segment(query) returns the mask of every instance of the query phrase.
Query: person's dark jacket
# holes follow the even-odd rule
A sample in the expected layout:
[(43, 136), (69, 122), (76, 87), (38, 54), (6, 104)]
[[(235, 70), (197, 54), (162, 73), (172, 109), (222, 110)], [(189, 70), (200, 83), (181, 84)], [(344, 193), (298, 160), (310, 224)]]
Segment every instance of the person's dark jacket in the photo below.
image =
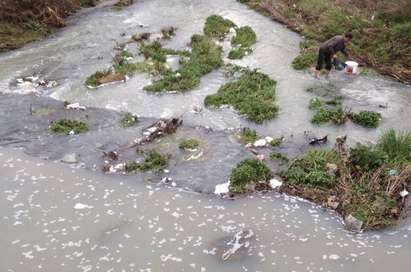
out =
[(320, 48), (321, 51), (332, 56), (338, 52), (342, 52), (346, 57), (348, 57), (348, 53), (346, 51), (346, 47), (344, 37), (345, 36), (339, 35), (337, 36), (336, 36), (323, 43)]

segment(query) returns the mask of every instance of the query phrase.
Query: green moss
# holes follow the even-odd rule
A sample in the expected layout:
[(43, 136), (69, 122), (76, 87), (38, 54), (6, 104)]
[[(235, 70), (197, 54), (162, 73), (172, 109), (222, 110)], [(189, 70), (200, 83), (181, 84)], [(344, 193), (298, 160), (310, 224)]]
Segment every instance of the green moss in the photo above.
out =
[(186, 139), (180, 143), (179, 148), (183, 150), (192, 150), (197, 149), (200, 145), (200, 141), (196, 139)]
[(282, 173), (282, 176), (287, 184), (294, 184), (324, 188), (329, 188), (335, 186), (337, 182), (337, 177), (329, 172), (327, 168), (327, 163), (330, 163), (338, 165), (340, 163), (338, 155), (334, 150), (311, 150), (302, 157), (298, 159), (290, 166), (288, 170)]
[(140, 54), (144, 55), (145, 58), (160, 62), (165, 63), (167, 59), (167, 55), (177, 55), (184, 54), (182, 53), (184, 52), (171, 49), (163, 48), (162, 44), (158, 41), (155, 41), (151, 43), (142, 43), (140, 46)]
[(270, 170), (265, 164), (258, 160), (254, 159), (247, 159), (240, 162), (232, 171), (230, 177), (230, 191), (237, 193), (246, 193), (248, 186), (254, 186), (261, 182), (267, 184), (272, 176), (272, 174)]
[(369, 111), (362, 111), (360, 112), (351, 114), (351, 118), (353, 122), (367, 128), (377, 128), (382, 117), (380, 113)]
[(239, 134), (240, 141), (246, 144), (250, 143), (254, 143), (258, 138), (257, 132), (256, 131), (249, 128), (243, 128)]
[(218, 15), (212, 15), (207, 18), (206, 21), (204, 28), (204, 34), (211, 37), (220, 39), (224, 39), (224, 38), (231, 28), (235, 27), (236, 26), (233, 22)]
[(98, 71), (88, 77), (87, 78), (85, 84), (86, 86), (95, 87), (99, 86), (100, 85), (99, 80), (112, 73), (111, 69), (106, 69), (108, 70)]
[(292, 63), (292, 67), (297, 70), (303, 70), (308, 68), (315, 63), (316, 59), (317, 61), (318, 54), (313, 52), (307, 52), (309, 53), (305, 53), (301, 54), (294, 59)]
[(200, 35), (192, 35), (191, 42), (192, 49), (190, 57), (187, 59), (182, 61), (180, 69), (176, 71), (169, 71), (160, 79), (154, 82), (150, 85), (144, 87), (145, 91), (160, 92), (165, 90), (170, 91), (176, 90), (177, 91), (187, 91), (197, 87), (200, 83), (201, 77), (222, 66), (223, 62), (221, 58), (222, 48), (213, 41), (209, 37)]
[(49, 127), (50, 130), (55, 133), (62, 133), (67, 135), (74, 134), (72, 133), (77, 134), (88, 131), (88, 125), (85, 123), (74, 120), (65, 119), (61, 119), (59, 120), (51, 123)]
[(127, 128), (133, 126), (139, 121), (138, 118), (138, 117), (131, 113), (128, 112), (124, 114), (121, 120), (121, 125), (122, 123), (123, 128)]
[(140, 171), (144, 172), (149, 171), (162, 171), (166, 168), (168, 164), (169, 156), (167, 155), (163, 155), (154, 150), (150, 150), (147, 155), (145, 159), (142, 163), (138, 163), (134, 161), (126, 163), (125, 168), (126, 172), (131, 173), (137, 172)]
[(231, 43), (234, 48), (230, 52), (228, 57), (231, 59), (240, 59), (246, 55), (251, 53), (252, 51), (251, 46), (255, 44), (256, 42), (256, 35), (252, 28), (248, 26), (244, 26), (236, 29), (236, 34), (237, 35), (232, 38)]
[(313, 124), (317, 124), (317, 125), (325, 123), (331, 122), (335, 124), (342, 124), (346, 121), (347, 115), (347, 113), (341, 108), (343, 107), (320, 107), (314, 115), (311, 121), (312, 121)]
[(289, 161), (288, 157), (282, 154), (283, 153), (276, 152), (272, 152), (269, 157), (270, 157), (270, 160), (276, 161), (280, 161), (281, 164), (284, 164), (289, 162)]
[(248, 119), (256, 123), (262, 123), (275, 117), (278, 112), (278, 107), (275, 103), (275, 92), (276, 82), (266, 75), (255, 70), (249, 70), (242, 75), (239, 79), (224, 85), (219, 89), (217, 94), (207, 96), (204, 102), (206, 106), (219, 107), (223, 105), (230, 105), (241, 114), (245, 116)]

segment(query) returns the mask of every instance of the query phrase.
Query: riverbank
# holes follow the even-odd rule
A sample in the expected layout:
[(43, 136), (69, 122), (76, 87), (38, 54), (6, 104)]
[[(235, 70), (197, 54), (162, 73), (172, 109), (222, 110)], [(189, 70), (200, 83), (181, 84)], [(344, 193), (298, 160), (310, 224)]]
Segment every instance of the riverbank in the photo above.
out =
[[(93, 7), (97, 5), (100, 0), (71, 0), (67, 1), (47, 0), (34, 0), (28, 3), (22, 3), (18, 1), (10, 0), (5, 0), (0, 3), (0, 52), (5, 52), (19, 48), (30, 42), (41, 40), (58, 29), (66, 25), (65, 19), (78, 11), (82, 8)], [(133, 0), (118, 0), (112, 7), (118, 9), (133, 4)]]
[(305, 39), (301, 44), (301, 55), (296, 61), (300, 64), (293, 66), (299, 69), (309, 68), (315, 60), (319, 44), (335, 35), (341, 34), (351, 30), (354, 34), (354, 39), (349, 51), (355, 60), (359, 61), (361, 65), (374, 69), (381, 74), (387, 75), (407, 84), (411, 84), (411, 17), (411, 3), (407, 1), (398, 1), (394, 3), (390, 1), (381, 1), (377, 5), (372, 1), (345, 1), (323, 0), (298, 0), (288, 1), (284, 0), (276, 1), (254, 0), (236, 0), (245, 4), (251, 8), (285, 25), (289, 28), (301, 34)]

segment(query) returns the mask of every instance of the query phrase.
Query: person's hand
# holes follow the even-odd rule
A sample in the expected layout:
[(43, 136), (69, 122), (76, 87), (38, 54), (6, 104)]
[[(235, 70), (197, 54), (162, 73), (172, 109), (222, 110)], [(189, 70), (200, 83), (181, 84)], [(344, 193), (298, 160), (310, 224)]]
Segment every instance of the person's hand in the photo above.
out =
[(336, 59), (337, 57), (337, 55), (335, 53), (332, 57), (332, 59)]

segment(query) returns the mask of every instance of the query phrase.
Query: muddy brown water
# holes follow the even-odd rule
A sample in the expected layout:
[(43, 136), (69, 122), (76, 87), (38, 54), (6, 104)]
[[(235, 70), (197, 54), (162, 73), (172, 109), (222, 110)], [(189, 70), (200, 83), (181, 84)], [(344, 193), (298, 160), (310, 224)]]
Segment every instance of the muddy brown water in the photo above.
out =
[[(298, 53), (299, 36), (232, 0), (142, 0), (120, 12), (112, 11), (109, 0), (96, 8), (84, 10), (70, 19), (68, 26), (44, 41), (31, 44), (19, 50), (0, 55), (0, 92), (16, 94), (36, 93), (40, 98), (49, 97), (117, 111), (125, 110), (150, 118), (182, 116), (188, 126), (208, 126), (217, 131), (251, 125), (263, 135), (280, 136), (313, 131), (318, 134), (329, 134), (331, 139), (337, 135), (348, 134), (350, 142), (375, 142), (381, 131), (392, 127), (400, 130), (411, 129), (411, 88), (382, 77), (365, 76), (349, 77), (335, 72), (329, 80), (315, 81), (309, 73), (294, 71), (289, 64)], [(194, 186), (189, 186), (189, 191), (143, 181), (141, 176), (118, 177), (82, 170), (24, 155), (22, 150), (0, 148), (0, 191), (1, 195), (0, 232), (0, 271), (20, 272), (35, 271), (387, 271), (406, 271), (411, 264), (408, 257), (411, 250), (411, 222), (409, 218), (393, 229), (357, 235), (348, 234), (335, 214), (304, 201), (277, 194), (256, 195), (233, 201), (191, 192)], [(152, 95), (141, 89), (153, 79), (143, 74), (136, 75), (124, 84), (112, 85), (89, 91), (84, 85), (85, 78), (96, 70), (108, 67), (114, 54), (114, 44), (140, 32), (157, 32), (163, 27), (172, 25), (178, 27), (177, 35), (165, 46), (178, 49), (185, 48), (192, 34), (201, 33), (205, 18), (212, 14), (220, 14), (240, 25), (251, 25), (259, 37), (253, 54), (235, 63), (260, 69), (278, 81), (277, 93), (280, 112), (279, 117), (259, 127), (250, 123), (230, 109), (214, 110), (204, 109), (198, 114), (193, 108), (203, 107), (204, 96), (215, 92), (227, 79), (220, 70), (203, 77), (200, 87), (183, 94)], [(304, 91), (314, 84), (326, 84), (331, 82), (343, 96), (345, 105), (355, 110), (374, 110), (382, 113), (383, 121), (379, 129), (365, 129), (350, 123), (340, 126), (313, 126), (310, 121), (312, 115), (307, 106), (312, 95)], [(174, 175), (203, 190), (212, 191), (213, 186), (229, 175), (218, 159), (203, 165), (216, 170), (210, 174), (199, 166), (178, 169)], [(246, 254), (233, 261), (223, 262), (216, 247), (242, 229), (251, 229), (255, 235)], [(87, 148), (94, 148), (105, 139), (114, 146), (120, 144), (109, 140), (121, 138), (120, 131), (114, 126), (107, 130), (96, 124), (99, 131), (70, 140), (69, 146), (91, 156)], [(45, 145), (50, 138), (42, 138), (44, 131), (18, 127), (7, 123), (4, 107), (0, 130), (11, 132), (21, 140), (39, 141)], [(247, 154), (236, 150), (226, 134), (210, 137), (210, 142), (231, 158), (226, 168)], [(45, 90), (14, 84), (16, 78), (32, 75), (59, 81), (58, 87)], [(26, 153), (45, 158), (58, 160), (62, 154), (41, 145), (24, 147)], [(17, 96), (6, 112), (13, 112), (13, 102), (20, 111), (27, 110), (26, 100)], [(112, 125), (119, 119), (118, 115), (105, 111), (97, 112)], [(53, 138), (52, 144), (65, 143)], [(227, 41), (222, 44), (226, 49), (230, 46)], [(125, 138), (132, 138), (132, 129)]]

